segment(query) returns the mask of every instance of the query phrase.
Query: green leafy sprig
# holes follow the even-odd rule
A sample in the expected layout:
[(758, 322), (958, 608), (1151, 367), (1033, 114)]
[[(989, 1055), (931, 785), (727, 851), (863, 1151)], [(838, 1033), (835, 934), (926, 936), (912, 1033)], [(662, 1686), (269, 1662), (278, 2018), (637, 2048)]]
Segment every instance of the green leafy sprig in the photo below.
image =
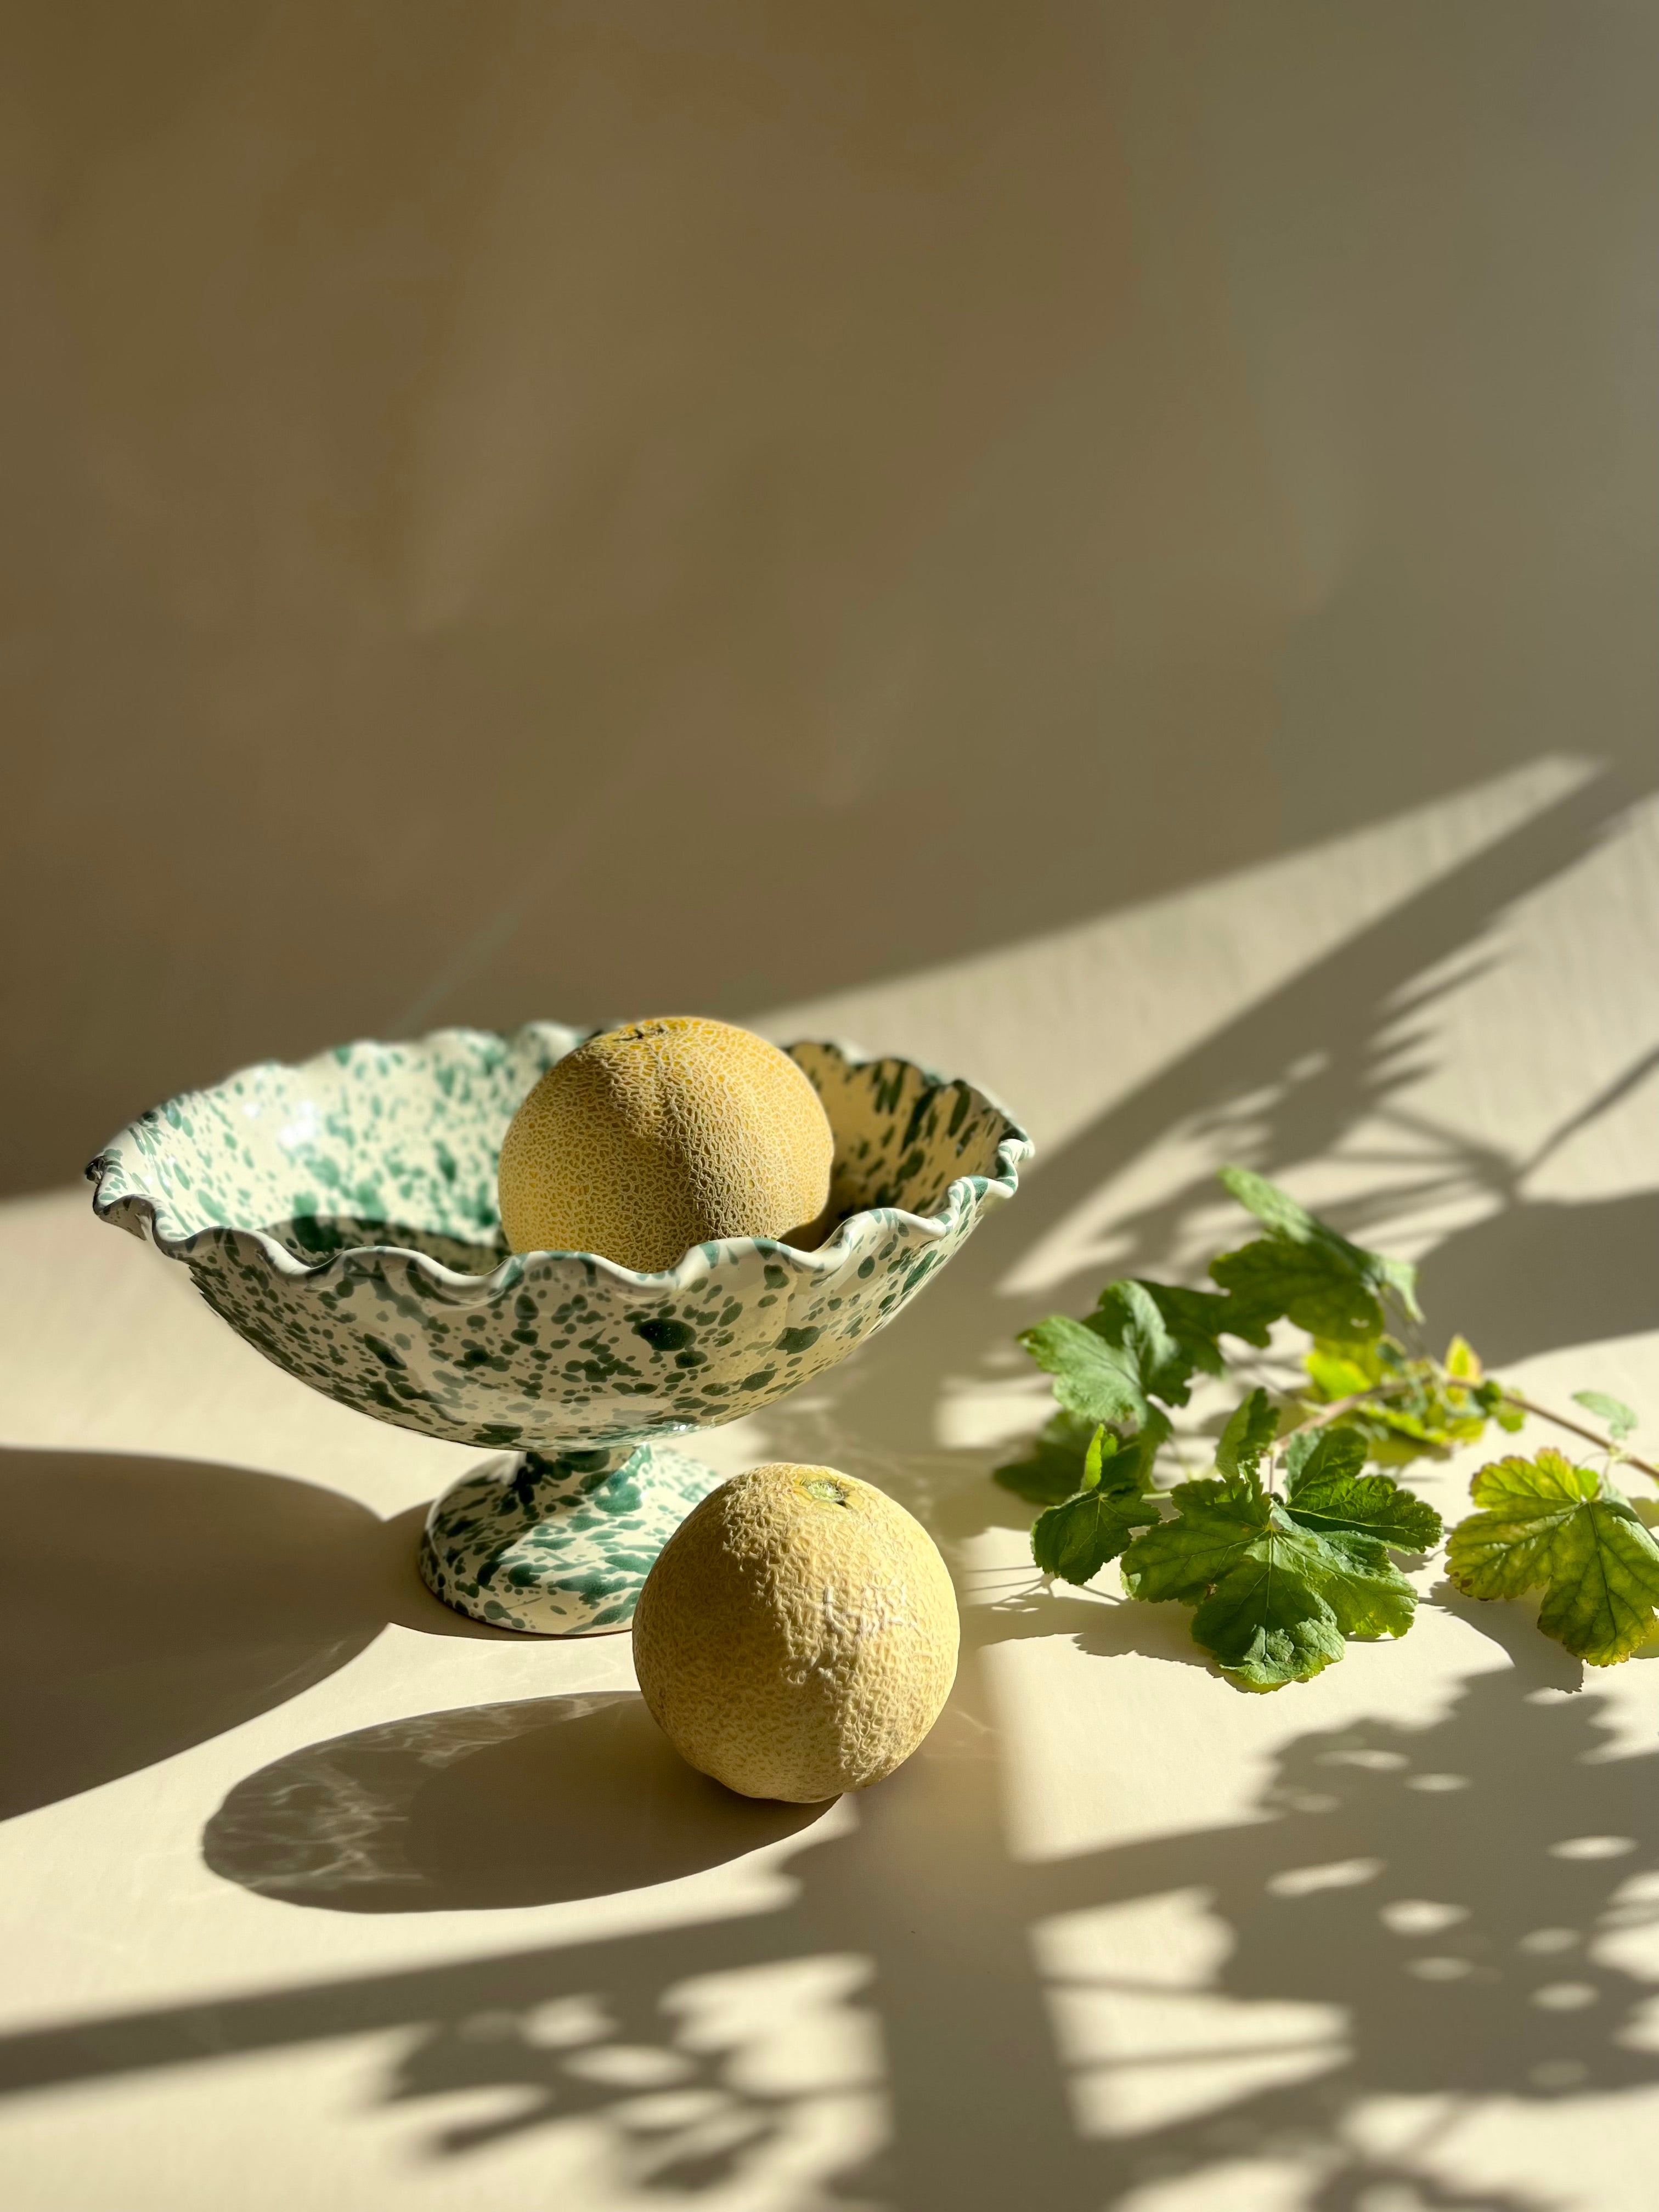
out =
[[(1542, 1591), (1538, 1625), (1591, 1664), (1616, 1663), (1647, 1640), (1659, 1610), (1659, 1543), (1612, 1480), (1621, 1461), (1658, 1480), (1659, 1470), (1627, 1450), (1637, 1417), (1623, 1402), (1592, 1390), (1574, 1396), (1606, 1432), (1534, 1403), (1486, 1375), (1473, 1347), (1455, 1335), (1441, 1359), (1422, 1351), (1414, 1268), (1356, 1245), (1258, 1173), (1229, 1167), (1219, 1178), (1265, 1233), (1210, 1262), (1211, 1291), (1125, 1278), (1108, 1283), (1084, 1319), (1054, 1315), (1022, 1333), (1018, 1341), (1051, 1378), (1057, 1410), (1025, 1458), (997, 1470), (998, 1481), (1044, 1509), (1032, 1528), (1032, 1557), (1045, 1577), (1084, 1586), (1115, 1558), (1129, 1597), (1191, 1606), (1194, 1640), (1238, 1687), (1261, 1692), (1310, 1678), (1341, 1657), (1346, 1641), (1407, 1633), (1417, 1595), (1393, 1555), (1425, 1555), (1442, 1540), (1440, 1516), (1384, 1470), (1479, 1442), (1491, 1423), (1512, 1434), (1536, 1417), (1592, 1443), (1606, 1457), (1602, 1468), (1575, 1466), (1553, 1447), (1491, 1462), (1473, 1479), (1474, 1512), (1451, 1532), (1446, 1571), (1456, 1588), (1483, 1600)], [(1258, 1382), (1234, 1409), (1216, 1446), (1214, 1474), (1160, 1486), (1159, 1461), (1198, 1376), (1226, 1379), (1258, 1363), (1281, 1322), (1310, 1337), (1297, 1387), (1275, 1395)]]

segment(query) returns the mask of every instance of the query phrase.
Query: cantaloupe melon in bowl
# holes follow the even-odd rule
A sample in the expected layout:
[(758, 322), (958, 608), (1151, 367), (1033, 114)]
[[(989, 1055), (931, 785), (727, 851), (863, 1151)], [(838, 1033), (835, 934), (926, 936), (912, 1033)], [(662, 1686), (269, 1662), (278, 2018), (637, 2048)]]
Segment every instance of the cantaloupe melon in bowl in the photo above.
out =
[(743, 1028), (701, 1018), (672, 1017), (637, 1022), (592, 1036), (541, 1077), (509, 1124), (500, 1157), (499, 1188), (502, 1226), (514, 1251), (568, 1248), (597, 1252), (638, 1270), (672, 1267), (693, 1244), (737, 1236), (768, 1237), (804, 1249), (820, 1241), (830, 1195), (835, 1139), (820, 1097), (799, 1064), (775, 1046)]

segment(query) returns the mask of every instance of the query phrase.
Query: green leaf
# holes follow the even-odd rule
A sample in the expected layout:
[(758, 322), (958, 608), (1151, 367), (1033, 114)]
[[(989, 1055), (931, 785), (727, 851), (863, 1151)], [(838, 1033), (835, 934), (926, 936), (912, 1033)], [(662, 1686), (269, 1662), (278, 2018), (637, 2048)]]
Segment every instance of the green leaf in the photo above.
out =
[(1241, 1688), (1263, 1693), (1312, 1677), (1343, 1656), (1345, 1639), (1332, 1609), (1304, 1578), (1285, 1571), (1284, 1562), (1249, 1559), (1230, 1570), (1194, 1614), (1193, 1640), (1215, 1656), (1224, 1673)]
[(1208, 1477), (1178, 1484), (1169, 1495), (1177, 1509), (1176, 1518), (1161, 1523), (1135, 1542), (1124, 1563), (1124, 1587), (1130, 1595), (1151, 1601), (1200, 1604), (1220, 1577), (1242, 1559), (1271, 1526), (1271, 1502), (1260, 1489)]
[(1297, 1243), (1313, 1241), (1322, 1234), (1334, 1237), (1337, 1232), (1327, 1231), (1316, 1218), (1281, 1188), (1252, 1170), (1231, 1165), (1218, 1171), (1224, 1188), (1274, 1236)]
[(1234, 1411), (1223, 1431), (1217, 1447), (1216, 1464), (1223, 1476), (1255, 1476), (1261, 1459), (1278, 1435), (1279, 1415), (1264, 1389), (1257, 1388)]
[(1570, 1463), (1560, 1452), (1546, 1446), (1533, 1459), (1509, 1456), (1480, 1469), (1470, 1488), (1479, 1510), (1453, 1529), (1448, 1550), (1448, 1572), (1455, 1587), (1479, 1599), (1510, 1598), (1541, 1587), (1539, 1626), (1576, 1656), (1595, 1665), (1612, 1665), (1627, 1658), (1648, 1639), (1659, 1600), (1659, 1546), (1629, 1504), (1604, 1474)]
[(1102, 1424), (1096, 1427), (1087, 1449), (1079, 1490), (1085, 1492), (1097, 1488), (1101, 1482), (1103, 1468), (1109, 1457), (1115, 1460), (1119, 1439)]
[(1354, 1244), (1271, 1182), (1247, 1168), (1229, 1167), (1219, 1172), (1227, 1190), (1263, 1224), (1270, 1236), (1212, 1263), (1212, 1277), (1256, 1313), (1271, 1303), (1296, 1325), (1316, 1335), (1364, 1339), (1377, 1334), (1384, 1325), (1380, 1297), (1389, 1292), (1410, 1318), (1422, 1318), (1415, 1297), (1415, 1267)]
[(1079, 1490), (1086, 1451), (1097, 1425), (1065, 1411), (1054, 1413), (1032, 1443), (1025, 1457), (994, 1469), (993, 1479), (1001, 1486), (1031, 1503), (1046, 1506), (1068, 1498)]
[(1228, 1301), (1213, 1294), (1185, 1291), (1127, 1278), (1107, 1284), (1085, 1325), (1120, 1352), (1145, 1394), (1177, 1406), (1187, 1403), (1194, 1371), (1219, 1375), (1225, 1370), (1217, 1337), (1215, 1314), (1224, 1311)]
[(1166, 1415), (1155, 1407), (1144, 1427), (1120, 1442), (1109, 1464), (1114, 1478), (1120, 1487), (1133, 1482), (1149, 1492), (1152, 1488), (1157, 1455), (1171, 1433), (1171, 1424)]
[(1295, 1245), (1268, 1237), (1220, 1255), (1210, 1264), (1210, 1276), (1239, 1302), (1240, 1307), (1260, 1319), (1284, 1317), (1315, 1336), (1366, 1338), (1381, 1333), (1384, 1318), (1380, 1304), (1369, 1285), (1321, 1249)]
[(1501, 1384), (1492, 1380), (1486, 1380), (1477, 1385), (1471, 1394), (1480, 1409), (1508, 1432), (1514, 1433), (1524, 1427), (1527, 1416), (1523, 1410), (1507, 1396)]
[(1284, 1457), (1286, 1501), (1293, 1500), (1302, 1489), (1334, 1478), (1344, 1479), (1358, 1475), (1366, 1456), (1364, 1439), (1351, 1429), (1329, 1425), (1319, 1428), (1304, 1428), (1295, 1431), (1286, 1439)]
[(1416, 1288), (1418, 1272), (1415, 1264), (1389, 1256), (1375, 1254), (1356, 1247), (1377, 1269), (1382, 1281), (1394, 1296), (1408, 1319), (1420, 1323), (1425, 1318), (1417, 1297)]
[(1218, 1340), (1224, 1332), (1237, 1333), (1230, 1299), (1216, 1293), (1144, 1280), (1141, 1285), (1157, 1304), (1167, 1328), (1196, 1370), (1218, 1376), (1225, 1371), (1225, 1360)]
[(1230, 1571), (1194, 1615), (1194, 1640), (1215, 1653), (1224, 1672), (1242, 1687), (1263, 1692), (1308, 1679), (1341, 1657), (1346, 1639), (1404, 1635), (1411, 1624), (1416, 1595), (1389, 1560), (1383, 1546), (1358, 1538), (1299, 1538), (1275, 1534), (1255, 1548), (1256, 1553)]
[(1483, 1379), (1484, 1370), (1479, 1357), (1466, 1339), (1460, 1334), (1453, 1335), (1443, 1363), (1449, 1377), (1477, 1384)]
[(1376, 1537), (1395, 1550), (1426, 1552), (1439, 1542), (1443, 1529), (1439, 1515), (1426, 1503), (1386, 1475), (1361, 1474), (1367, 1453), (1365, 1439), (1351, 1430), (1328, 1428), (1316, 1434), (1304, 1431), (1289, 1439), (1285, 1454), (1285, 1510), (1298, 1525), (1327, 1532), (1340, 1529)]
[(1391, 1291), (1410, 1319), (1423, 1319), (1415, 1296), (1416, 1268), (1410, 1263), (1389, 1257), (1354, 1244), (1267, 1179), (1247, 1169), (1230, 1168), (1220, 1170), (1220, 1180), (1232, 1195), (1268, 1228), (1274, 1239), (1325, 1250), (1379, 1292)]
[(1605, 1422), (1614, 1443), (1622, 1443), (1638, 1427), (1638, 1418), (1633, 1410), (1620, 1400), (1594, 1389), (1572, 1393), (1574, 1401)]
[(1382, 1540), (1346, 1529), (1304, 1528), (1253, 1482), (1223, 1480), (1183, 1483), (1172, 1492), (1178, 1516), (1136, 1539), (1123, 1556), (1122, 1584), (1132, 1596), (1194, 1604), (1194, 1639), (1215, 1655), (1224, 1672), (1242, 1688), (1267, 1691), (1311, 1676), (1341, 1657), (1346, 1636), (1402, 1635), (1411, 1624), (1416, 1594), (1389, 1559)]
[(1104, 1426), (1097, 1428), (1088, 1449), (1079, 1492), (1038, 1516), (1031, 1533), (1033, 1559), (1044, 1574), (1082, 1587), (1092, 1579), (1105, 1564), (1125, 1548), (1133, 1530), (1158, 1520), (1158, 1503), (1146, 1494), (1157, 1440), (1144, 1436), (1122, 1445)]
[(1085, 1491), (1040, 1515), (1031, 1531), (1032, 1556), (1042, 1573), (1079, 1587), (1086, 1585), (1109, 1561), (1123, 1552), (1134, 1530), (1158, 1519), (1157, 1502), (1134, 1494), (1097, 1488)]
[(1152, 1410), (1136, 1375), (1132, 1358), (1082, 1322), (1064, 1316), (1053, 1316), (1022, 1333), (1018, 1340), (1054, 1380), (1055, 1398), (1063, 1409), (1092, 1423), (1125, 1424), (1137, 1428), (1146, 1423)]

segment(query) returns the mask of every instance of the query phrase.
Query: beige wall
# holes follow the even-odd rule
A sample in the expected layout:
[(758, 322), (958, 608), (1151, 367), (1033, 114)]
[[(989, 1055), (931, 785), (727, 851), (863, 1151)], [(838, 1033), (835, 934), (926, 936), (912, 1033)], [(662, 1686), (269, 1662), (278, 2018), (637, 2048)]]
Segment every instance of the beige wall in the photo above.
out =
[(419, 1024), (695, 1007), (750, 1012), (1007, 942), (1371, 820), (1544, 752), (1611, 761), (1630, 791), (1654, 781), (1659, 140), (1651, 127), (1659, 26), (1644, 6), (1501, 4), (740, 5), (738, 0), (144, 5), (15, 10), (5, 76), (4, 843), (6, 1188), (61, 1181), (131, 1111), (245, 1060)]

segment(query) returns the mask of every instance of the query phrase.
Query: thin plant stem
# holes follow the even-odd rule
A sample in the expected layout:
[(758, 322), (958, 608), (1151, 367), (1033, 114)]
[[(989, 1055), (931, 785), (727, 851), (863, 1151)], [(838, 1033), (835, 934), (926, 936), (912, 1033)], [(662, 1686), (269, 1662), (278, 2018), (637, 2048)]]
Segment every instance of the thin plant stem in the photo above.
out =
[[(1659, 1481), (1659, 1468), (1617, 1445), (1589, 1426), (1544, 1407), (1507, 1387), (1504, 1393), (1506, 1401), (1528, 1415), (1572, 1433)], [(1277, 1441), (1281, 1444), (1302, 1431), (1321, 1427), (1376, 1401), (1408, 1392), (1414, 1385), (1409, 1380), (1379, 1384), (1323, 1406), (1298, 1423)], [(1462, 1378), (1448, 1376), (1438, 1370), (1437, 1380), (1467, 1389)]]
[(1282, 1445), (1291, 1437), (1304, 1431), (1321, 1427), (1377, 1400), (1406, 1394), (1417, 1386), (1413, 1380), (1404, 1379), (1371, 1386), (1322, 1407), (1285, 1431), (1277, 1441)]
[(1506, 1389), (1504, 1394), (1509, 1401), (1527, 1413), (1575, 1434), (1659, 1481), (1659, 1468), (1614, 1444), (1595, 1431), (1581, 1423), (1541, 1406), (1514, 1391)]

